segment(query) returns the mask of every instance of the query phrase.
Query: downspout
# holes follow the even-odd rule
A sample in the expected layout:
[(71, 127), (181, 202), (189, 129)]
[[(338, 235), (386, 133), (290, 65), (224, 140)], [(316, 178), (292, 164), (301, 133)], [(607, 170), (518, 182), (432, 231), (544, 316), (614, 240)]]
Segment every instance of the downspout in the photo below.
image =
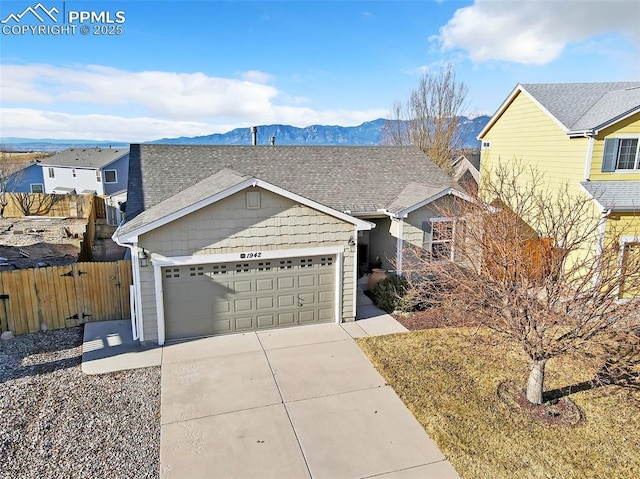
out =
[(597, 287), (600, 279), (601, 265), (601, 261), (600, 257), (604, 249), (604, 245), (606, 234), (606, 224), (607, 218), (610, 214), (612, 210), (610, 209), (603, 209), (598, 225), (598, 238), (596, 246), (596, 252), (597, 266), (596, 273), (594, 276), (593, 286)]
[(134, 293), (130, 296), (133, 300), (131, 306), (131, 319), (132, 335), (133, 339), (143, 341), (144, 338), (141, 326), (141, 298), (139, 289), (137, 286), (140, 284), (139, 279), (139, 271), (138, 252), (137, 242), (131, 243), (121, 243), (118, 237), (118, 231), (125, 221), (123, 220), (112, 236), (112, 240), (121, 247), (125, 247), (130, 250), (131, 258), (133, 283)]
[(398, 237), (396, 243), (396, 273), (399, 277), (402, 275), (403, 265), (403, 229), (404, 222), (402, 218), (398, 217), (397, 219), (398, 223)]
[(593, 136), (588, 136), (588, 144), (586, 158), (584, 176), (584, 181), (590, 181), (590, 171), (591, 171), (593, 151), (595, 140)]

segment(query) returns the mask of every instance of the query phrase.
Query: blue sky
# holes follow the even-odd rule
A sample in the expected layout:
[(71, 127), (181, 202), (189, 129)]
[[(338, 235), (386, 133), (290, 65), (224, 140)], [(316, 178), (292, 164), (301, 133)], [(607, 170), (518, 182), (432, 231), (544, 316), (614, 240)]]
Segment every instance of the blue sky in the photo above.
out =
[[(0, 42), (0, 137), (73, 138), (134, 142), (169, 137), (204, 135), (252, 125), (279, 123), (304, 127), (313, 124), (355, 125), (387, 115), (395, 100), (405, 100), (423, 72), (436, 73), (444, 62), (454, 63), (458, 79), (469, 86), (465, 114), (492, 114), (517, 83), (619, 81), (640, 80), (640, 2), (629, 0), (313, 1), (115, 1), (1, 0), (0, 20), (4, 20)], [(42, 15), (43, 8), (58, 21), (37, 19), (29, 10), (20, 20), (15, 18), (30, 6)], [(69, 16), (83, 13), (103, 16), (81, 22)], [(76, 29), (66, 34), (53, 34), (56, 26)], [(49, 27), (38, 35), (22, 28)]]

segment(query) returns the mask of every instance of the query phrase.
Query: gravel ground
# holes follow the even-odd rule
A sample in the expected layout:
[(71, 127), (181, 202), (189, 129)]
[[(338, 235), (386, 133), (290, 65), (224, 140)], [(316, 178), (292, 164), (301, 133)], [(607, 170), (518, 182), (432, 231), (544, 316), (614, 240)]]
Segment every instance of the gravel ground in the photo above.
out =
[(156, 367), (97, 376), (84, 375), (81, 370), (82, 327), (19, 336), (10, 341), (0, 341), (0, 478), (157, 478), (159, 469), (160, 421), (160, 368)]

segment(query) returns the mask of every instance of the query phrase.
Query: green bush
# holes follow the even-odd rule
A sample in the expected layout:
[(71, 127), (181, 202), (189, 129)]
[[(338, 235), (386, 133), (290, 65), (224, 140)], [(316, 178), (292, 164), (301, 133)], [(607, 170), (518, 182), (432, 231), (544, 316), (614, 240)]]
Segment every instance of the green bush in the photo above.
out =
[(404, 300), (408, 285), (406, 279), (400, 276), (392, 274), (377, 283), (374, 287), (372, 291), (373, 300), (378, 307), (388, 313), (399, 310), (408, 311), (412, 309), (410, 302)]

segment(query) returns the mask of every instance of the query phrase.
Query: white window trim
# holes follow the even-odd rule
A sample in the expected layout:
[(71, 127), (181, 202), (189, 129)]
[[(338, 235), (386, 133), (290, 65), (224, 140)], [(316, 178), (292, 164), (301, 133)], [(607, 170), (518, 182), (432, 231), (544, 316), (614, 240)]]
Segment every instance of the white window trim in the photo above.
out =
[(96, 170), (96, 182), (98, 183), (102, 183), (102, 172), (100, 170)]
[[(118, 183), (117, 170), (104, 170), (104, 183), (107, 184), (113, 184)], [(106, 175), (107, 172), (113, 172), (115, 176), (115, 180), (113, 181), (108, 181)]]
[(30, 192), (32, 193), (36, 193), (33, 191), (33, 187), (36, 186), (40, 186), (42, 190), (41, 193), (44, 193), (44, 184), (40, 183), (34, 183), (30, 184)]
[(622, 236), (619, 243), (620, 247), (618, 257), (618, 275), (619, 281), (617, 281), (616, 292), (616, 296), (621, 302), (623, 298), (620, 298), (621, 291), (620, 290), (622, 274), (622, 270), (624, 258), (624, 252), (625, 248), (628, 243), (640, 243), (640, 236)]
[(605, 139), (616, 139), (620, 140), (631, 139), (637, 139), (638, 141), (636, 148), (636, 152), (634, 164), (634, 168), (626, 169), (622, 169), (618, 168), (619, 155), (619, 151), (616, 152), (615, 165), (616, 166), (613, 172), (609, 173), (627, 174), (632, 173), (636, 173), (640, 172), (640, 135), (636, 134), (619, 134), (612, 136)]
[[(433, 237), (434, 227), (434, 223), (441, 223), (448, 222), (452, 223), (452, 236), (450, 240), (443, 240), (437, 241), (437, 244), (451, 243), (451, 251), (449, 261), (454, 261), (455, 255), (455, 242), (457, 222), (457, 218), (445, 217), (435, 217), (428, 220), (431, 222), (432, 228), (429, 254), (433, 257), (433, 248), (434, 242)], [(438, 262), (442, 262), (447, 260), (439, 260)]]

